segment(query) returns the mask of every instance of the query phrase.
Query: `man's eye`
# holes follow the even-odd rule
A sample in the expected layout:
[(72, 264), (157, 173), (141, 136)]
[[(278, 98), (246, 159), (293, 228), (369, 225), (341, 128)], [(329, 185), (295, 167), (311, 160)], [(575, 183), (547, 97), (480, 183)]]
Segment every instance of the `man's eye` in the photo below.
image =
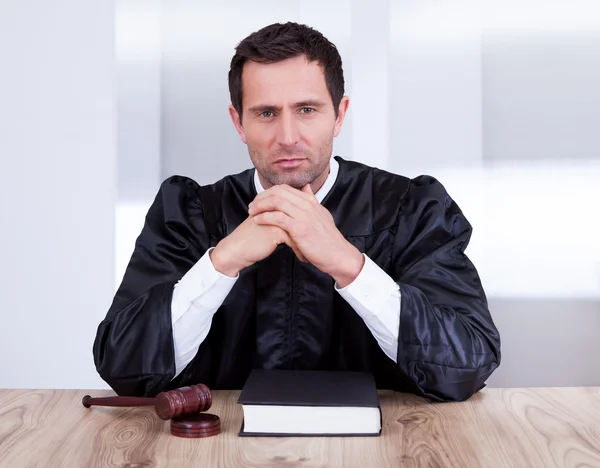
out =
[(261, 117), (269, 118), (273, 116), (273, 112), (269, 111), (265, 111), (260, 114)]
[(301, 109), (301, 113), (303, 113), (308, 114), (313, 112), (315, 110), (312, 108), (306, 107)]

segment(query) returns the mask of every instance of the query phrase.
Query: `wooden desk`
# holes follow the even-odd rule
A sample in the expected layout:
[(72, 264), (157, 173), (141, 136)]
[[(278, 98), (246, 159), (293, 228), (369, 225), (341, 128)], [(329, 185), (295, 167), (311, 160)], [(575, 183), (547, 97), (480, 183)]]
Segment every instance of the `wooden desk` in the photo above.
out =
[(428, 467), (522, 467), (526, 468), (575, 467), (600, 467), (600, 388), (559, 388), (553, 389), (485, 389), (465, 403), (435, 404), (416, 397), (384, 391), (380, 393), (384, 421), (383, 436), (372, 438), (241, 438), (237, 436), (242, 418), (242, 409), (236, 402), (238, 391), (213, 391), (214, 402), (210, 411), (221, 416), (222, 434), (208, 439), (182, 439), (170, 435), (168, 421), (159, 420), (151, 407), (134, 408), (82, 407), (81, 400), (86, 393), (96, 396), (113, 395), (107, 391), (0, 390), (0, 466), (12, 468), (25, 467), (200, 467), (284, 466), (381, 467), (385, 466)]

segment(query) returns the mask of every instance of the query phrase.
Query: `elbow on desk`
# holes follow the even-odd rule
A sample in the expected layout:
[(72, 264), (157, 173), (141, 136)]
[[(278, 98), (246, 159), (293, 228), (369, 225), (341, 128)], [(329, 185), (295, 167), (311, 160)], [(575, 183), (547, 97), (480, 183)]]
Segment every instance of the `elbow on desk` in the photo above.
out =
[(434, 401), (445, 402), (457, 402), (466, 401), (485, 387), (487, 380), (499, 365), (501, 359), (497, 357), (475, 368), (465, 368), (446, 366), (428, 362), (411, 362), (410, 369), (415, 382), (422, 396)]
[(163, 375), (138, 375), (126, 376), (116, 375), (110, 372), (110, 369), (104, 369), (98, 366), (98, 372), (100, 376), (118, 396), (154, 397), (159, 393), (163, 391), (169, 390), (168, 386), (169, 380)]
[[(99, 327), (93, 346), (93, 359), (96, 371), (102, 379), (118, 396), (153, 397), (163, 391), (168, 390), (175, 370), (168, 358), (161, 360), (141, 346), (124, 345), (115, 334), (114, 330), (119, 328), (110, 322), (105, 320)], [(136, 343), (133, 337), (125, 337), (124, 341)]]
[(117, 357), (118, 353), (112, 352), (108, 352), (106, 348), (102, 346), (101, 340), (96, 340), (94, 348), (94, 362), (96, 370), (103, 381), (107, 383), (112, 390), (119, 396), (153, 397), (162, 391), (168, 390), (170, 380), (169, 375), (162, 373), (151, 373), (137, 372), (134, 365), (133, 367), (130, 361), (123, 356)]

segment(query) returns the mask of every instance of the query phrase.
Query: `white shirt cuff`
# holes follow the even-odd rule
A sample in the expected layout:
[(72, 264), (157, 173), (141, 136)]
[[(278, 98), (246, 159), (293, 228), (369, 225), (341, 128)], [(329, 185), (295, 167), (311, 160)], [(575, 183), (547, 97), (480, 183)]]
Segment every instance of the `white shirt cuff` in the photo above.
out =
[(400, 311), (400, 303), (401, 299), (399, 286), (389, 275), (367, 256), (363, 254), (365, 261), (363, 268), (355, 280), (344, 288), (340, 288), (335, 283), (335, 290), (348, 302), (374, 333), (381, 344), (386, 343), (385, 348), (389, 350), (388, 355), (392, 354), (395, 361), (395, 352), (394, 347), (399, 333)]
[(194, 303), (203, 309), (214, 313), (221, 305), (239, 278), (239, 274), (235, 277), (229, 277), (219, 272), (215, 269), (210, 257), (210, 252), (215, 248), (211, 248), (200, 259), (181, 279), (175, 286), (173, 301), (172, 316), (172, 322), (176, 323), (188, 309), (190, 304)]

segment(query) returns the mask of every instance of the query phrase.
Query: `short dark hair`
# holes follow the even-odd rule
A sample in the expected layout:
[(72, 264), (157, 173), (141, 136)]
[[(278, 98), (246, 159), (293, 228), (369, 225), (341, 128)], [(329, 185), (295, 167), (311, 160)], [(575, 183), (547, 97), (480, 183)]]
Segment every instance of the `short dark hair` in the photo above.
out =
[(303, 55), (311, 62), (316, 61), (324, 70), (326, 85), (333, 102), (336, 118), (338, 115), (339, 105), (344, 95), (344, 81), (341, 57), (335, 45), (328, 40), (318, 31), (305, 25), (289, 22), (284, 24), (278, 23), (269, 25), (251, 34), (239, 43), (232, 58), (228, 77), (230, 96), (232, 104), (242, 119), (242, 100), (243, 96), (242, 83), (242, 69), (247, 60), (262, 63), (273, 63)]

